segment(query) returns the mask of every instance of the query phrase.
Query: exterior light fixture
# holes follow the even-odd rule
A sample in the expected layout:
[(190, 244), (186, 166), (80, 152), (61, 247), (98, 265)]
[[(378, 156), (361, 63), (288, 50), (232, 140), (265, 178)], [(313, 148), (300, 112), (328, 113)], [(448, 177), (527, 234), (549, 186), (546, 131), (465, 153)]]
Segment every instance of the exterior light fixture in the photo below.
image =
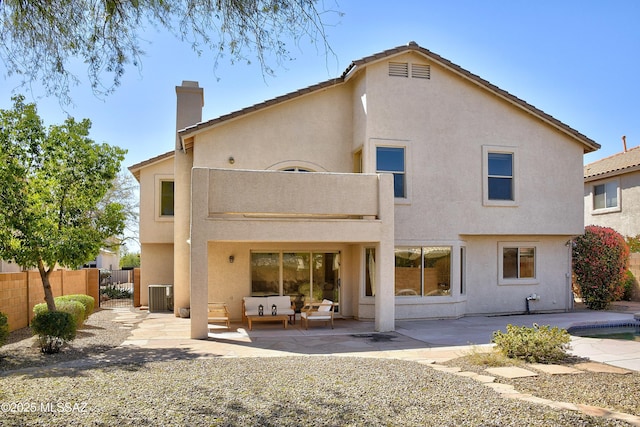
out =
[(229, 258), (229, 263), (233, 263), (235, 259), (234, 255), (230, 255)]
[(228, 159), (229, 164), (234, 164), (235, 162), (235, 160), (233, 156), (230, 156)]

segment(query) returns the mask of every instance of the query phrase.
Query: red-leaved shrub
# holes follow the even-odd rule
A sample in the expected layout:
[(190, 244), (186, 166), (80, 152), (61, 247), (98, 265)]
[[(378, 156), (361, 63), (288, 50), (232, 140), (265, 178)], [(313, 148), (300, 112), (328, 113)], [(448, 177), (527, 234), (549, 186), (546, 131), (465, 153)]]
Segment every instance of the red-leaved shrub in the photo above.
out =
[(607, 308), (610, 302), (620, 299), (624, 291), (622, 284), (627, 270), (629, 252), (629, 248), (624, 238), (612, 228), (591, 225), (586, 227), (584, 235), (575, 239), (573, 249), (573, 270), (583, 301), (589, 309), (600, 310)]

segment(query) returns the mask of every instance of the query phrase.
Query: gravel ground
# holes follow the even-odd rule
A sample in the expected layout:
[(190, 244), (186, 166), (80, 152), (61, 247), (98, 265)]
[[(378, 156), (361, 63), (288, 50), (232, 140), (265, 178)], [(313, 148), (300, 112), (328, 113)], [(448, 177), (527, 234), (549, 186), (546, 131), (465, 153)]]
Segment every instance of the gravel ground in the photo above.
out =
[[(497, 377), (495, 382), (513, 385), (517, 391), (553, 400), (600, 407), (630, 414), (640, 416), (640, 372), (632, 372), (624, 375), (608, 373), (585, 372), (580, 374), (552, 375), (538, 371), (521, 363), (511, 363), (536, 372), (539, 376), (513, 379), (508, 379)], [(445, 364), (459, 367), (463, 370), (480, 373), (487, 375), (484, 367), (470, 362), (470, 357), (454, 359)], [(585, 361), (567, 359), (566, 365), (570, 366)]]
[(123, 328), (121, 324), (111, 321), (117, 316), (113, 310), (96, 309), (77, 333), (76, 339), (64, 347), (60, 353), (51, 355), (42, 354), (33, 334), (29, 327), (14, 331), (10, 335), (8, 341), (0, 349), (0, 372), (18, 369), (50, 365), (55, 363), (72, 361), (103, 353), (121, 344), (130, 334), (131, 328)]
[[(119, 425), (300, 426), (371, 426), (617, 426), (625, 423), (503, 397), (472, 379), (434, 370), (427, 366), (408, 361), (317, 356), (277, 358), (228, 358), (188, 359), (178, 350), (156, 362), (93, 364), (83, 364), (82, 359), (116, 346), (130, 333), (109, 320), (115, 316), (108, 309), (91, 315), (87, 323), (88, 329), (56, 358), (40, 355), (31, 338), (19, 339), (20, 332), (11, 337), (11, 342), (0, 349), (0, 365), (4, 371), (0, 376), (0, 425), (12, 426), (25, 425), (92, 425), (96, 426)], [(536, 380), (509, 380), (520, 392), (529, 386), (535, 396), (608, 407), (639, 415), (637, 394), (640, 381), (638, 374), (609, 376), (589, 373), (569, 376), (541, 376)], [(64, 362), (60, 369), (16, 369), (55, 363)], [(451, 361), (466, 370), (483, 370), (476, 365), (463, 366), (467, 359)], [(617, 408), (613, 403), (626, 397), (628, 402)], [(611, 399), (600, 400), (607, 394)]]

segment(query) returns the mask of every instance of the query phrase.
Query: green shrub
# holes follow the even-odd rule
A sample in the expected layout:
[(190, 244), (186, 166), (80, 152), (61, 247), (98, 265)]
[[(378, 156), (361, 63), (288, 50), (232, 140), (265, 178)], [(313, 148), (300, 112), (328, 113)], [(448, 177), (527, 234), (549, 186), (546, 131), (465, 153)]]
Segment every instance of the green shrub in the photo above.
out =
[(640, 252), (640, 235), (637, 235), (633, 237), (629, 236), (625, 239), (629, 247), (630, 252), (636, 252), (634, 253)]
[[(59, 296), (54, 299), (57, 311), (65, 312), (71, 315), (75, 323), (77, 328), (81, 328), (84, 322), (85, 318), (85, 306), (81, 303), (77, 301), (61, 300)], [(46, 303), (41, 303), (34, 306), (33, 311), (36, 316), (37, 316), (49, 311)]]
[(76, 301), (81, 303), (85, 307), (84, 320), (86, 320), (94, 312), (95, 302), (94, 298), (88, 295), (80, 294), (74, 294), (72, 295), (68, 295), (57, 297), (55, 299), (56, 305), (58, 301)]
[(0, 346), (4, 345), (9, 334), (9, 330), (8, 319), (6, 315), (4, 313), (0, 312)]
[(100, 290), (101, 295), (106, 295), (110, 299), (128, 299), (132, 297), (132, 292), (127, 289), (121, 289), (116, 287), (108, 286)]
[(548, 363), (565, 359), (567, 355), (566, 351), (569, 347), (571, 337), (567, 331), (558, 327), (542, 326), (535, 324), (531, 327), (521, 326), (520, 327), (508, 324), (506, 333), (499, 331), (494, 331), (492, 340), (496, 345), (497, 349), (505, 355), (510, 358), (522, 359), (528, 362)]
[(606, 309), (611, 301), (618, 300), (624, 292), (622, 284), (627, 268), (629, 248), (623, 237), (613, 229), (607, 227), (593, 226), (586, 226), (584, 235), (575, 239), (573, 250), (573, 269), (583, 302), (588, 308), (596, 310)]
[(631, 301), (632, 296), (634, 287), (636, 282), (635, 278), (633, 274), (630, 270), (627, 270), (625, 277), (622, 282), (623, 292), (621, 299), (625, 301)]
[(34, 334), (38, 336), (39, 345), (43, 353), (51, 354), (59, 352), (61, 347), (64, 343), (75, 339), (76, 333), (76, 323), (70, 313), (59, 311), (52, 312), (46, 311), (35, 316), (31, 324), (31, 328)]

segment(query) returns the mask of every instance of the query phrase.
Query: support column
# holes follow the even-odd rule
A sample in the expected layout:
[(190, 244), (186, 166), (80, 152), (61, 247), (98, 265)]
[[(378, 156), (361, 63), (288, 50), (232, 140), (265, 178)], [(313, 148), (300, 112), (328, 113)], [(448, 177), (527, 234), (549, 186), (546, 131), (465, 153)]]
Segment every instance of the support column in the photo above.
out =
[(379, 218), (381, 222), (381, 239), (376, 245), (376, 273), (375, 318), (375, 331), (380, 332), (395, 331), (395, 266), (394, 249), (395, 245), (394, 226), (394, 213), (395, 209), (393, 187), (393, 176), (389, 174), (381, 174), (379, 180)]
[(194, 168), (192, 172), (193, 191), (191, 221), (192, 231), (191, 242), (190, 275), (192, 283), (190, 290), (191, 324), (191, 339), (206, 339), (208, 335), (208, 315), (207, 311), (208, 295), (208, 241), (206, 229), (207, 225), (206, 220), (208, 214), (209, 178), (207, 169)]

